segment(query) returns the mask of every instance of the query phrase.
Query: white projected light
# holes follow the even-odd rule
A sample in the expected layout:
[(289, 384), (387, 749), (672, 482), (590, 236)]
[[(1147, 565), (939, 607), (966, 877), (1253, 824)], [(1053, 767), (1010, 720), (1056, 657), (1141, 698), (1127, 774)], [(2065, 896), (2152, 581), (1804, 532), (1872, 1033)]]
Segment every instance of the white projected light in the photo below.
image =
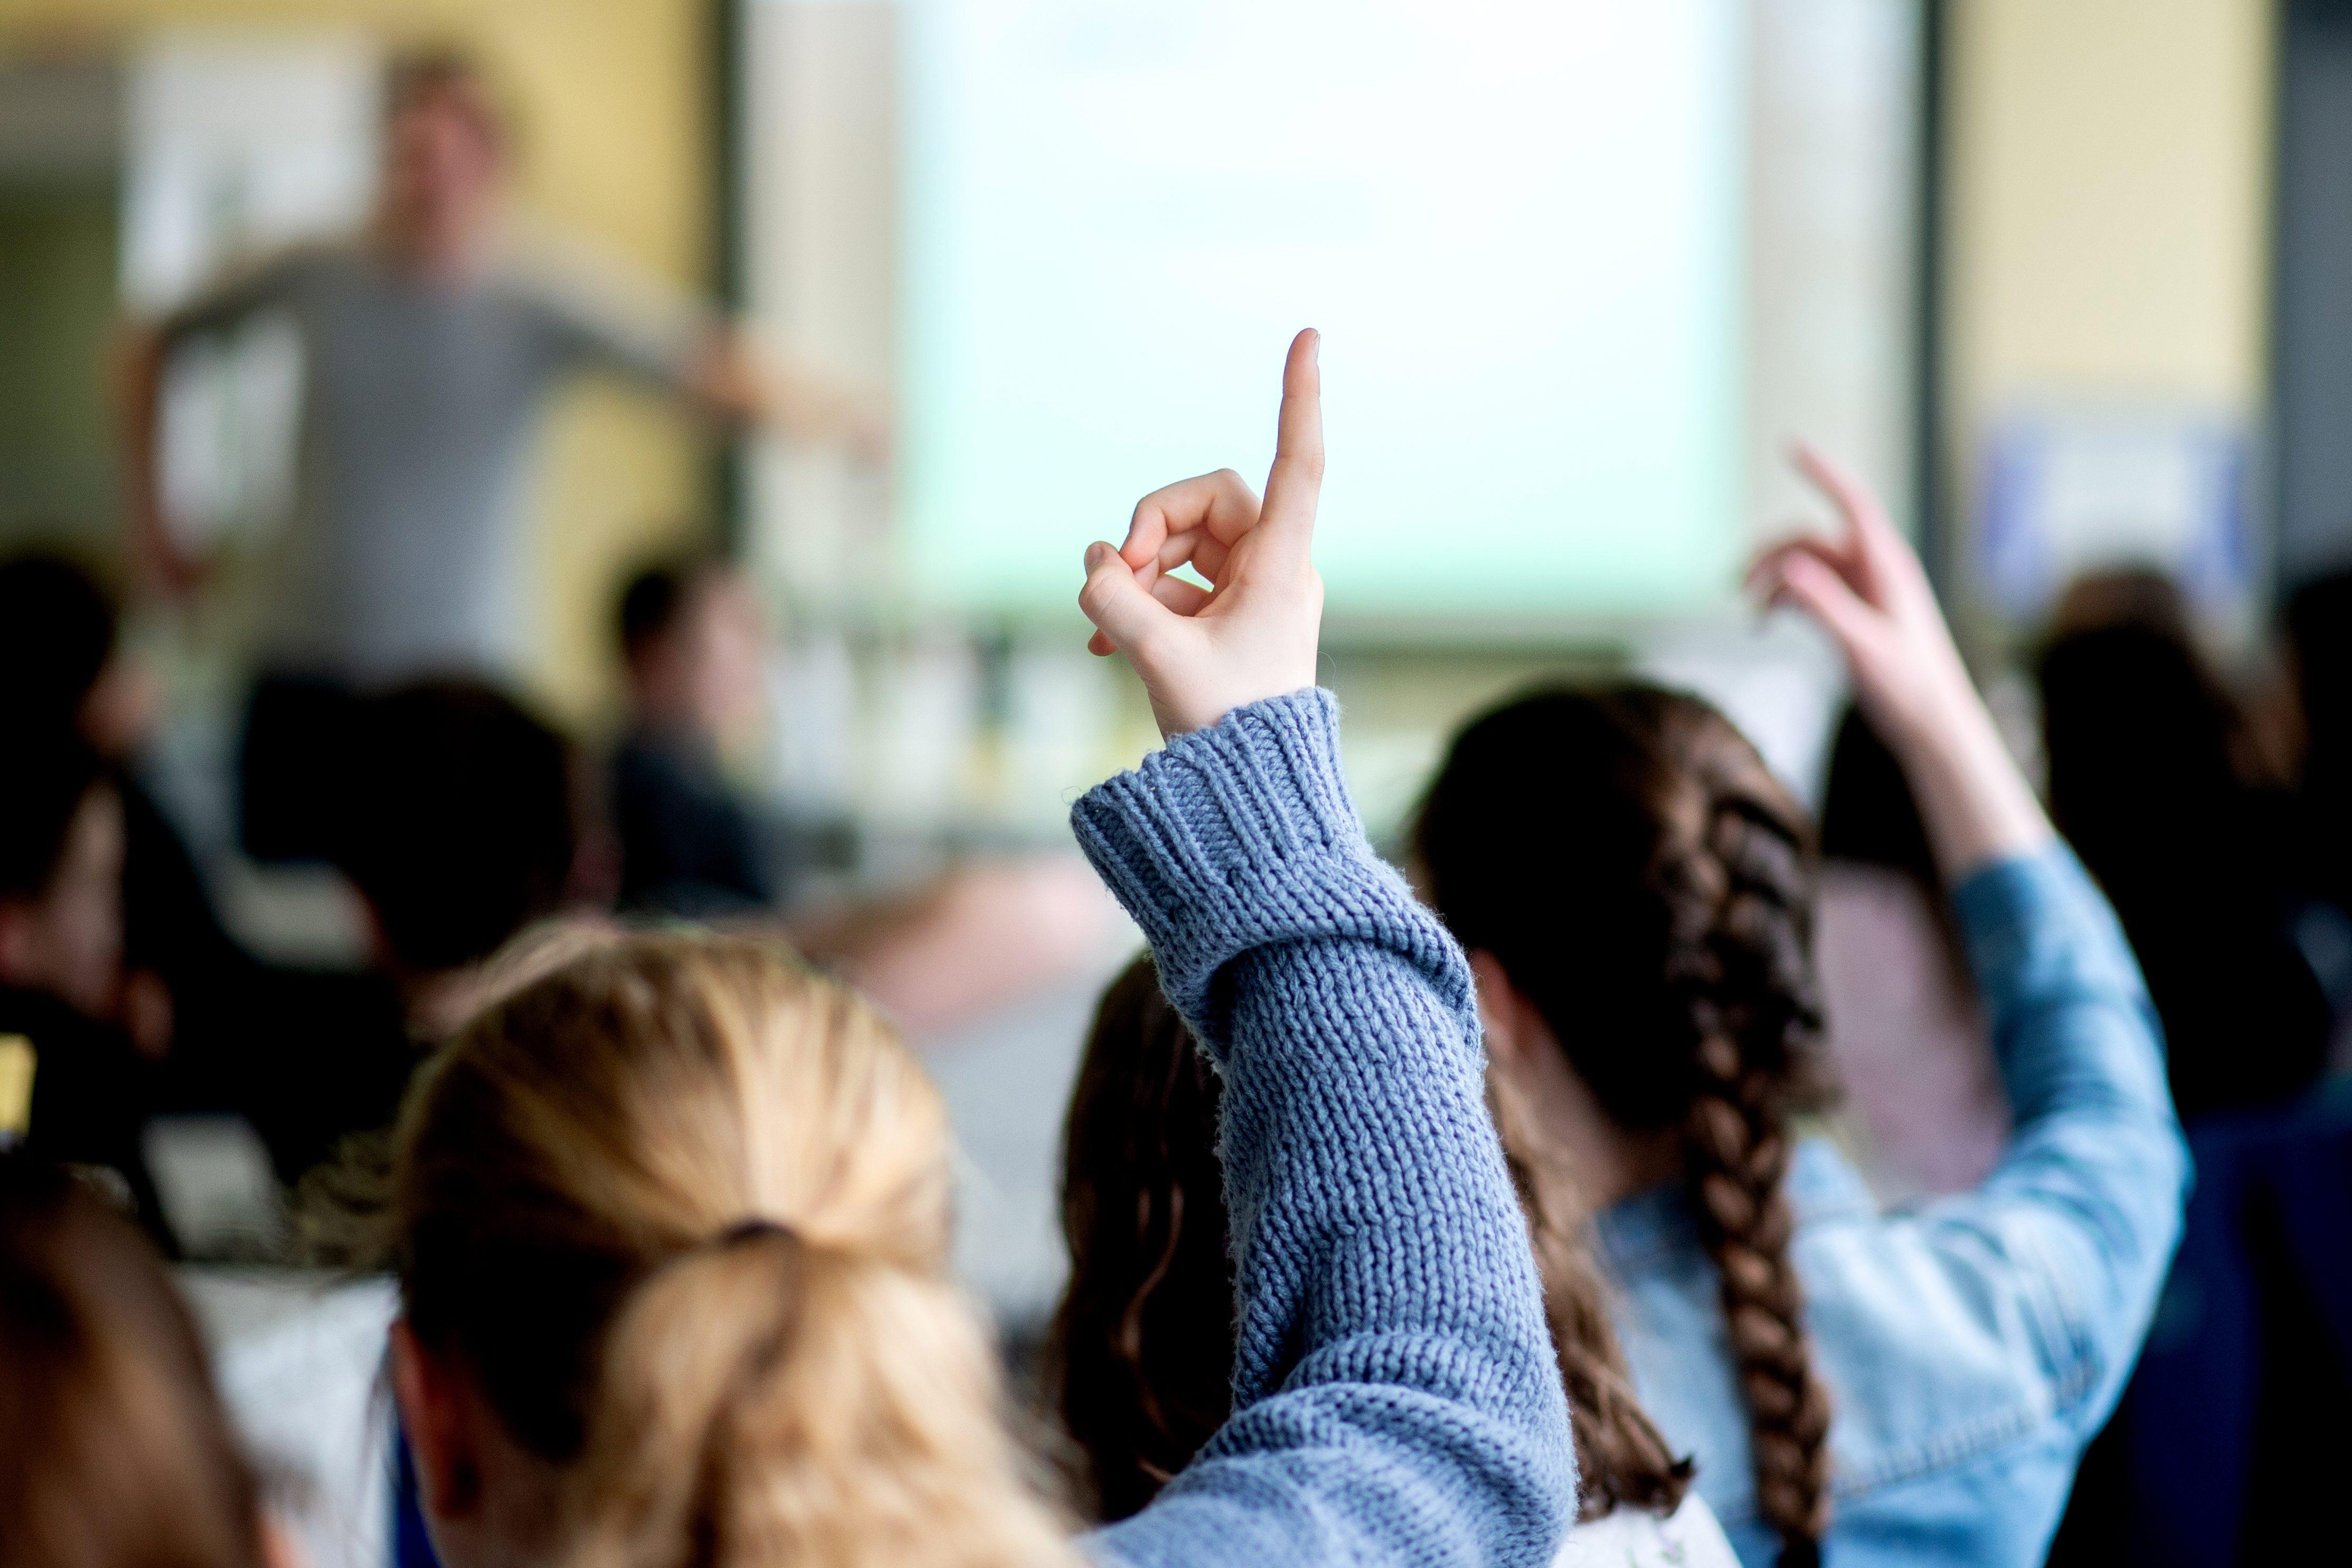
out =
[(911, 0), (907, 8), (906, 534), (911, 579), (928, 597), (1010, 612), (1068, 605), (1088, 540), (1119, 537), (1134, 500), (1166, 480), (1230, 464), (1259, 482), (1271, 450), (1281, 353), (1295, 328), (1322, 328), (1330, 468), (1317, 548), (1334, 616), (1378, 618), (1657, 611), (1715, 597), (1727, 588), (1738, 540), (1742, 40), (1736, 0), (1549, 0), (1540, 3), (1278, 0)]

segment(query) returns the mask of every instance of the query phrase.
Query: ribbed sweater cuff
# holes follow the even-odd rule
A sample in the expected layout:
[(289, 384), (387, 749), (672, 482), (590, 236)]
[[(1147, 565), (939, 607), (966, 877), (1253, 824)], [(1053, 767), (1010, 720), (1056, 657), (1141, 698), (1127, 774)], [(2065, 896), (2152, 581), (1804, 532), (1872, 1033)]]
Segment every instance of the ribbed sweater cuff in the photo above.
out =
[(1347, 937), (1412, 948), (1436, 935), (1399, 879), (1373, 858), (1344, 782), (1339, 753), (1337, 701), (1328, 690), (1314, 689), (1239, 708), (1213, 728), (1180, 736), (1133, 771), (1113, 778), (1083, 796), (1073, 809), (1073, 829), (1087, 857), (1150, 942), (1167, 994), (1214, 1051), (1222, 1051), (1222, 1011), (1213, 983), (1228, 963), (1253, 948), (1281, 942)]

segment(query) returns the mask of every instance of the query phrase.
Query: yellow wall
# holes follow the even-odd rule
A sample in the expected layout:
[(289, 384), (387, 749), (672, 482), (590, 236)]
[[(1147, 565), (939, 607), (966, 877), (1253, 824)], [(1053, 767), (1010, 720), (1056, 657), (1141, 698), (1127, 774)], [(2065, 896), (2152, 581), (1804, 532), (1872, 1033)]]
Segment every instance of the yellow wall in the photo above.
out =
[(1951, 10), (1948, 324), (1955, 449), (1965, 463), (1986, 417), (2014, 404), (2054, 397), (2161, 398), (2251, 415), (2262, 400), (2264, 373), (2273, 6), (2257, 0), (1958, 0)]
[[(77, 40), (100, 45), (154, 26), (267, 26), (368, 30), (395, 40), (458, 41), (481, 55), (516, 110), (522, 132), (518, 192), (530, 210), (658, 279), (690, 289), (708, 277), (707, 0), (0, 0), (0, 49)], [(699, 519), (702, 499), (699, 437), (675, 416), (616, 391), (586, 387), (566, 397), (548, 437), (541, 533), (543, 598), (537, 682), (544, 698), (575, 720), (593, 710), (609, 680), (605, 616), (615, 577), (635, 559)]]

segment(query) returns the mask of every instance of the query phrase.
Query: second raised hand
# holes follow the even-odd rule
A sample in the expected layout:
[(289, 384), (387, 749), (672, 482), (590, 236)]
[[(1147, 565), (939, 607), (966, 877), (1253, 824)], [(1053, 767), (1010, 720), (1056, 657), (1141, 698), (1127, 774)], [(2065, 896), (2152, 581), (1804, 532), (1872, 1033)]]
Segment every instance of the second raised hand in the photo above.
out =
[(1858, 700), (1874, 727), (1901, 759), (1939, 864), (1952, 881), (1990, 861), (2035, 851), (2049, 839), (2050, 828), (2032, 791), (2010, 757), (1963, 665), (1923, 567), (1869, 489), (1815, 449), (1800, 447), (1796, 466), (1833, 502), (1842, 526), (1831, 537), (1798, 537), (1765, 552), (1749, 569), (1749, 583), (1770, 603), (1798, 605), (1823, 626), (1843, 654)]
[[(1162, 735), (1171, 736), (1213, 725), (1235, 708), (1314, 685), (1324, 588), (1312, 563), (1312, 537), (1324, 466), (1317, 333), (1307, 329), (1294, 338), (1285, 367), (1276, 448), (1263, 500), (1231, 469), (1177, 482), (1150, 494), (1137, 505), (1123, 545), (1098, 542), (1087, 548), (1080, 606), (1097, 629), (1088, 647), (1098, 655), (1122, 651), (1143, 680)], [(1189, 563), (1209, 586), (1171, 574)]]

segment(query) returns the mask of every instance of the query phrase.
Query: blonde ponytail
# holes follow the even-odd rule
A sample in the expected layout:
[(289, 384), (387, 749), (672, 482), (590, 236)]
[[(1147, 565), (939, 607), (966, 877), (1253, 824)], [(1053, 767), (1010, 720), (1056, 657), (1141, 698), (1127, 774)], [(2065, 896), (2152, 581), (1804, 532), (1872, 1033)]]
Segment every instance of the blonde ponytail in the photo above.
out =
[(987, 1335), (946, 1272), (950, 1189), (945, 1110), (913, 1058), (861, 1002), (768, 947), (730, 939), (667, 934), (611, 938), (551, 964), (525, 956), (509, 966), (528, 981), (475, 1019), (436, 1063), (404, 1116), (396, 1157), (395, 1211), (407, 1315), (419, 1338), (457, 1353), (517, 1438), (555, 1466), (562, 1488), (551, 1556), (582, 1568), (751, 1568), (801, 1564), (988, 1567), (1069, 1562), (1064, 1524), (1030, 1486), (1002, 1418), (1002, 1394)]

